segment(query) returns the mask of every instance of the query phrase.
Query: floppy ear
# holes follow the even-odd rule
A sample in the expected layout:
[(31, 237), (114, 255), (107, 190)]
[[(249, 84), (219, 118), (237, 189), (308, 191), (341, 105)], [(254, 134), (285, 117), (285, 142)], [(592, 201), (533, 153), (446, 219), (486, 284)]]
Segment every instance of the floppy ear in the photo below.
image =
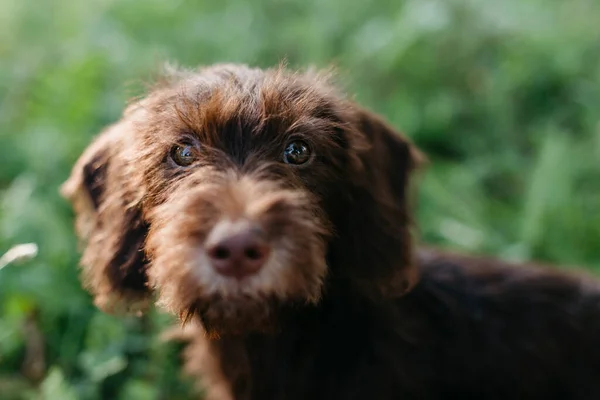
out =
[(348, 254), (345, 265), (352, 265), (347, 278), (353, 281), (354, 285), (370, 295), (382, 296), (399, 296), (410, 290), (418, 280), (418, 274), (413, 255), (414, 245), (411, 231), (410, 186), (412, 173), (426, 159), (409, 140), (394, 129), (380, 117), (354, 104), (351, 112), (353, 121), (350, 135), (354, 142), (350, 145), (358, 151), (358, 169), (351, 178), (353, 186), (352, 203), (344, 230), (343, 247)]
[(127, 125), (123, 121), (107, 129), (86, 149), (75, 165), (69, 178), (61, 187), (61, 194), (71, 201), (75, 213), (77, 234), (83, 249), (82, 261), (84, 286), (95, 296), (95, 304), (104, 311), (113, 313), (125, 310), (138, 309), (144, 305), (149, 293), (147, 286), (146, 265), (143, 248), (147, 230), (137, 203), (136, 188), (125, 176), (127, 169), (121, 153)]

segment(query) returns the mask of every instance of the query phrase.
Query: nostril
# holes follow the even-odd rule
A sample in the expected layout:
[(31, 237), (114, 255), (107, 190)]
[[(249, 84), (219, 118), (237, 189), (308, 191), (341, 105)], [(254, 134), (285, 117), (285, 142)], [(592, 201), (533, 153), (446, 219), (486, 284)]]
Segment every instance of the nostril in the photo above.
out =
[(231, 256), (231, 252), (227, 247), (223, 246), (217, 246), (212, 249), (210, 253), (211, 257), (215, 259), (222, 260), (229, 258)]
[(244, 250), (244, 253), (245, 257), (251, 260), (256, 261), (265, 258), (266, 253), (266, 249), (259, 247), (261, 246), (252, 246), (254, 247), (249, 247)]
[(249, 248), (245, 250), (245, 256), (250, 259), (255, 259), (260, 258), (260, 256), (258, 250), (254, 248)]

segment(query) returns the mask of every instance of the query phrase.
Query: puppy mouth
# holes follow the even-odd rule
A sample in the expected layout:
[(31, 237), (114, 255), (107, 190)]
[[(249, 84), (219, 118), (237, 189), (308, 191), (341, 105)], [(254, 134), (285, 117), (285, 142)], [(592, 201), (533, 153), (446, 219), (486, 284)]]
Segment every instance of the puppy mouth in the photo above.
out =
[(242, 294), (238, 296), (226, 298), (217, 294), (208, 299), (198, 299), (186, 309), (180, 313), (180, 318), (183, 324), (190, 322), (193, 318), (198, 318), (208, 335), (214, 336), (229, 335), (240, 335), (254, 332), (271, 333), (277, 331), (282, 321), (283, 310), (293, 306), (289, 303), (285, 303), (273, 296), (265, 296), (260, 299)]

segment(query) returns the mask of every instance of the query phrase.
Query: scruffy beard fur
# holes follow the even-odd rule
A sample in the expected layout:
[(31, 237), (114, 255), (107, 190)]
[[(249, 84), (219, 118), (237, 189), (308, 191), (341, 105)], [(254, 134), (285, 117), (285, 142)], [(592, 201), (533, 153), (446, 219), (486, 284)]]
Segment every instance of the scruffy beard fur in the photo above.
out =
[(273, 334), (278, 332), (286, 316), (286, 312), (300, 306), (289, 298), (283, 299), (273, 295), (256, 298), (256, 296), (236, 295), (229, 297), (225, 297), (219, 295), (215, 295), (200, 299), (179, 315), (181, 320), (185, 324), (197, 317), (201, 322), (205, 332), (209, 338), (218, 338), (222, 335), (230, 335), (237, 336), (252, 333), (260, 333)]
[[(208, 167), (198, 171), (195, 177), (189, 180), (193, 186), (182, 184), (172, 192), (170, 199), (153, 210), (148, 216), (152, 227), (148, 235), (147, 248), (152, 264), (148, 272), (151, 286), (158, 288), (159, 304), (180, 317), (184, 323), (197, 316), (210, 336), (276, 330), (283, 310), (299, 305), (314, 304), (319, 301), (326, 272), (325, 250), (327, 231), (311, 196), (297, 189), (282, 188), (277, 183), (229, 173), (218, 173)], [(213, 270), (204, 245), (217, 224), (223, 221), (235, 221), (240, 219), (253, 222), (262, 228), (272, 249), (263, 267), (255, 274), (238, 279), (221, 275)]]

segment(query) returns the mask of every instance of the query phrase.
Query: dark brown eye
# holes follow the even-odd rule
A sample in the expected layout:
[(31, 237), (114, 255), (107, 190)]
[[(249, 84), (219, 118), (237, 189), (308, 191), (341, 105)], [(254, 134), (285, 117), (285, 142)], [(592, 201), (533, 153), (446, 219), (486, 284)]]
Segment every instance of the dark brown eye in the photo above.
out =
[(283, 158), (286, 163), (290, 164), (299, 165), (304, 164), (311, 159), (311, 150), (307, 143), (301, 140), (296, 140), (289, 143), (285, 148)]
[(185, 167), (191, 165), (196, 159), (193, 146), (188, 144), (175, 145), (171, 150), (170, 156), (177, 165)]

